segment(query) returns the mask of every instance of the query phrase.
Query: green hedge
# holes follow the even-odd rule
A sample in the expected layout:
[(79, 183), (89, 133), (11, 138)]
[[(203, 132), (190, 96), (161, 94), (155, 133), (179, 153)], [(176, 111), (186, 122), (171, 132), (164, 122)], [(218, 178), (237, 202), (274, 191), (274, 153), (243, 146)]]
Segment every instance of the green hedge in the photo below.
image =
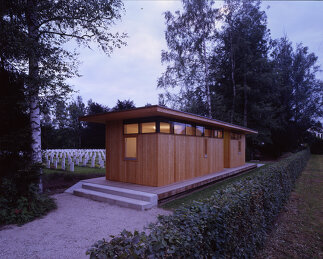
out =
[(136, 232), (132, 233), (125, 230), (117, 237), (113, 236), (109, 242), (103, 239), (95, 243), (87, 252), (90, 258), (170, 258), (174, 257), (183, 258), (245, 258), (252, 257), (262, 245), (278, 214), (282, 208), (294, 186), (295, 181), (305, 166), (309, 157), (309, 151), (305, 150), (295, 154), (281, 161), (260, 169), (258, 173), (233, 183), (223, 190), (217, 191), (209, 198), (202, 201), (197, 201), (192, 204), (176, 210), (173, 215), (159, 217), (157, 223), (151, 224), (149, 228), (149, 234)]

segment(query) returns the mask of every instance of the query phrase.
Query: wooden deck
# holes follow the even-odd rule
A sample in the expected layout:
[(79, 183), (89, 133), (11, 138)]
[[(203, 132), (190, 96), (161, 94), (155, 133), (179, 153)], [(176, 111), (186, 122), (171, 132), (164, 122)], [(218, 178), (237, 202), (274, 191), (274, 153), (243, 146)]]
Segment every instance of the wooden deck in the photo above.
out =
[(83, 180), (83, 182), (93, 183), (103, 185), (116, 187), (155, 194), (159, 195), (158, 196), (158, 200), (160, 201), (169, 197), (198, 188), (211, 183), (216, 182), (223, 179), (248, 171), (257, 167), (257, 164), (251, 164), (247, 163), (245, 165), (233, 168), (227, 168), (222, 171), (195, 178), (174, 183), (169, 185), (158, 187), (145, 186), (141, 185), (114, 181), (107, 180), (103, 177)]

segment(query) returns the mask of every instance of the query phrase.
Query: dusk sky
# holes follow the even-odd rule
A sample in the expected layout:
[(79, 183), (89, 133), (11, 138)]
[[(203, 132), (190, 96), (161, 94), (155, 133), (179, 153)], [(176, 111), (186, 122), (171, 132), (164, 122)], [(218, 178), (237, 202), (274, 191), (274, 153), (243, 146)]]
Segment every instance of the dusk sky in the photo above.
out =
[[(163, 1), (124, 1), (125, 13), (122, 17), (122, 21), (112, 28), (116, 31), (128, 33), (127, 46), (115, 50), (110, 57), (97, 49), (81, 49), (79, 59), (82, 63), (79, 68), (79, 73), (83, 76), (69, 80), (75, 90), (79, 92), (74, 95), (82, 95), (84, 103), (90, 99), (111, 108), (115, 105), (118, 99), (123, 100), (128, 99), (133, 100), (137, 107), (143, 106), (147, 103), (158, 104), (158, 95), (162, 90), (157, 89), (157, 80), (165, 68), (161, 64), (161, 51), (167, 48), (164, 33), (166, 27), (163, 13), (168, 10), (172, 12), (181, 8), (181, 1)], [(302, 43), (318, 56), (318, 64), (323, 68), (323, 2), (319, 1), (263, 1), (263, 8), (266, 9), (268, 25), (273, 39), (279, 38), (286, 34), (293, 43)], [(323, 80), (323, 71), (317, 76)], [(217, 5), (223, 4), (218, 0)]]

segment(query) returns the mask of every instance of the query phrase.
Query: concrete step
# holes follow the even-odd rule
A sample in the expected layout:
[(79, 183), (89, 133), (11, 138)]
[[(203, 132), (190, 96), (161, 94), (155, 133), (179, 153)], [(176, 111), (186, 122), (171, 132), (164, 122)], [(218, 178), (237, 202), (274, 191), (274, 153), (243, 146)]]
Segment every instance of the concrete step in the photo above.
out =
[(155, 205), (149, 202), (125, 197), (101, 192), (85, 189), (74, 189), (73, 194), (77, 196), (84, 197), (94, 200), (104, 202), (106, 202), (110, 204), (140, 210), (144, 210), (151, 209)]
[(158, 196), (155, 194), (148, 193), (117, 187), (87, 183), (83, 183), (81, 188), (85, 189), (100, 192), (129, 198), (139, 200), (146, 201), (151, 203), (155, 205), (157, 205), (158, 201)]

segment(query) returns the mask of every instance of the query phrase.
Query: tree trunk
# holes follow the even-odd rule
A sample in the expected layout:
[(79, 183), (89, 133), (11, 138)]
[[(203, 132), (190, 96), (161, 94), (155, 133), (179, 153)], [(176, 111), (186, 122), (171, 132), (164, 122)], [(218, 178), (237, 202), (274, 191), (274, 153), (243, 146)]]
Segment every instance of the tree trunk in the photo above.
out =
[(32, 158), (34, 163), (41, 163), (42, 161), (41, 148), (41, 137), (40, 116), (40, 111), (39, 107), (38, 96), (33, 96), (31, 97), (30, 108), (30, 119), (32, 135), (32, 153), (33, 151)]
[(247, 106), (248, 102), (247, 89), (247, 79), (246, 72), (247, 74), (246, 69), (246, 65), (244, 62), (244, 68), (243, 81), (244, 97), (244, 105), (243, 122), (243, 126), (247, 127)]
[(230, 51), (231, 67), (231, 76), (233, 92), (232, 106), (231, 109), (230, 123), (234, 123), (233, 122), (235, 111), (236, 93), (235, 75), (235, 65), (233, 49), (232, 42), (232, 34), (230, 35), (231, 47)]
[(204, 78), (205, 86), (207, 101), (208, 117), (211, 118), (212, 118), (212, 114), (211, 97), (210, 88), (208, 80), (208, 64), (207, 60), (206, 51), (205, 40), (203, 43), (203, 53), (204, 71)]
[[(38, 95), (39, 91), (38, 81), (39, 71), (39, 59), (35, 49), (32, 49), (29, 55), (29, 76), (28, 89), (30, 97), (30, 119), (32, 138), (32, 162), (35, 164), (42, 164), (41, 143), (41, 133), (40, 116), (39, 99)], [(38, 39), (38, 32), (39, 34), (37, 23), (37, 12), (35, 11), (37, 3), (32, 0), (28, 0), (27, 4), (28, 6), (28, 10), (26, 13), (27, 17), (29, 39), (35, 43), (37, 43)], [(39, 187), (41, 193), (43, 189), (41, 177), (42, 171), (39, 167), (39, 174), (40, 176)]]

